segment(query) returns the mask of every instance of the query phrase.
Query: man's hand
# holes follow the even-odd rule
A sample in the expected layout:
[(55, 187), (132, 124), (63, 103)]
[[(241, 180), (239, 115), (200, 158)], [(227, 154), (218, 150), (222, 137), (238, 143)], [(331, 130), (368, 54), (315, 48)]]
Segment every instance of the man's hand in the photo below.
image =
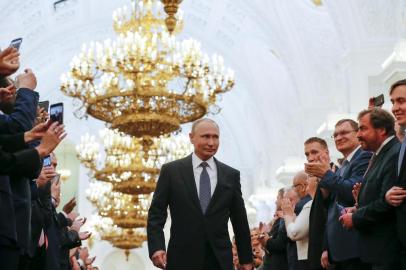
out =
[(4, 50), (0, 52), (0, 75), (7, 76), (11, 75), (17, 71), (20, 65), (19, 60), (19, 55), (20, 55), (17, 49), (12, 47), (9, 47)]
[(77, 212), (73, 211), (71, 211), (71, 212), (67, 214), (67, 217), (73, 221), (77, 219), (79, 216), (79, 214)]
[(321, 258), (321, 266), (325, 269), (327, 269), (330, 265), (328, 258), (328, 251), (326, 250), (324, 251), (323, 252)]
[(91, 236), (91, 232), (86, 231), (84, 232), (79, 232), (79, 237), (81, 241), (86, 240)]
[(70, 228), (75, 231), (79, 233), (80, 229), (86, 221), (86, 218), (80, 218), (82, 219), (77, 219), (73, 221), (71, 226)]
[(47, 111), (46, 112), (44, 108), (37, 107), (37, 113), (36, 118), (34, 122), (34, 126), (37, 126), (38, 124), (47, 122), (48, 118), (49, 120), (49, 115)]
[(270, 238), (270, 236), (266, 233), (261, 233), (258, 238), (258, 240), (263, 248), (264, 247), (265, 247), (267, 242)]
[[(63, 125), (59, 125), (58, 122), (53, 122), (49, 127), (42, 138), (40, 145), (36, 147), (36, 148), (38, 152), (41, 157), (44, 157), (51, 153), (61, 141), (65, 138), (67, 134), (65, 132), (64, 127)], [(41, 126), (41, 123), (40, 125), (37, 126)], [(34, 129), (37, 128), (36, 126)]]
[(281, 207), (283, 212), (283, 215), (292, 216), (294, 215), (294, 205), (293, 207), (292, 203), (288, 198), (284, 198), (282, 201)]
[(362, 186), (362, 183), (359, 182), (357, 183), (353, 186), (352, 193), (353, 197), (357, 206), (358, 203), (358, 198), (360, 190)]
[(31, 69), (26, 69), (23, 74), (18, 75), (16, 78), (15, 85), (17, 89), (24, 88), (32, 90), (36, 90), (35, 89), (37, 85), (37, 82), (35, 74), (33, 73)]
[(253, 265), (251, 264), (242, 264), (241, 266), (240, 264), (239, 270), (251, 270), (253, 269)]
[(315, 176), (319, 178), (323, 177), (326, 173), (326, 172), (330, 170), (330, 164), (328, 163), (306, 163), (305, 166), (305, 172), (310, 175)]
[(352, 215), (354, 214), (350, 213), (346, 213), (346, 214), (340, 216), (339, 220), (342, 224), (344, 228), (348, 229), (352, 229), (353, 228)]
[(158, 250), (152, 255), (151, 260), (155, 266), (161, 269), (166, 269), (167, 260), (166, 256), (166, 252), (163, 250)]
[(36, 181), (37, 187), (42, 187), (46, 185), (50, 180), (54, 178), (57, 174), (52, 166), (45, 166), (47, 167), (43, 167), (39, 176)]
[(3, 101), (9, 101), (13, 96), (14, 98), (15, 93), (15, 89), (14, 85), (10, 85), (4, 88), (0, 88), (0, 100)]
[(40, 123), (36, 125), (31, 129), (31, 130), (24, 133), (24, 141), (27, 143), (32, 141), (41, 139), (45, 134), (48, 128), (49, 124), (45, 123)]
[(403, 202), (406, 197), (406, 190), (403, 188), (395, 186), (392, 187), (392, 188), (388, 190), (385, 196), (385, 198), (386, 202), (393, 206), (397, 207), (398, 206)]
[(76, 205), (76, 199), (74, 196), (71, 200), (66, 203), (63, 207), (63, 211), (67, 214), (71, 213), (74, 208)]

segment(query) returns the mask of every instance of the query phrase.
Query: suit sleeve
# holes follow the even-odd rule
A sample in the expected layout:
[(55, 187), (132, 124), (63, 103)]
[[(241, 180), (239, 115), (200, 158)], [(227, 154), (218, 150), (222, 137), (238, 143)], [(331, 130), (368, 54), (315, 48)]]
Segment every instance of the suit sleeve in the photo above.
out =
[(0, 146), (0, 174), (14, 174), (24, 176), (33, 179), (37, 177), (41, 169), (41, 160), (37, 150), (33, 149), (27, 149), (11, 153), (4, 151), (3, 147)]
[(278, 233), (275, 238), (271, 238), (267, 241), (265, 249), (270, 253), (281, 252), (281, 253), (286, 252), (288, 239), (286, 230), (284, 220), (282, 219), (279, 225)]
[(236, 172), (235, 178), (236, 182), (235, 192), (234, 195), (230, 210), (230, 217), (234, 232), (237, 246), (238, 256), (240, 264), (248, 264), (253, 262), (253, 256), (251, 242), (250, 233), (246, 211), (243, 198), (242, 197), (240, 178), (240, 173)]
[(370, 225), (373, 225), (394, 215), (393, 207), (385, 202), (385, 194), (390, 188), (396, 184), (397, 177), (396, 166), (397, 159), (397, 155), (393, 155), (388, 163), (384, 165), (384, 170), (382, 174), (382, 183), (380, 193), (378, 198), (367, 205), (361, 207), (354, 213), (352, 217), (353, 223), (355, 228), (360, 229), (364, 228)]
[(149, 254), (150, 258), (157, 250), (166, 250), (165, 243), (165, 239), (163, 230), (167, 217), (167, 209), (169, 204), (170, 192), (170, 177), (167, 165), (163, 165), (161, 169), (160, 175), (158, 179), (156, 189), (154, 193), (150, 208), (148, 212), (147, 231)]
[(342, 177), (334, 173), (330, 170), (323, 176), (319, 184), (321, 188), (324, 188), (337, 195), (349, 205), (354, 204), (354, 200), (352, 194), (352, 190), (354, 185), (359, 182), (363, 182), (363, 176), (368, 166), (369, 161), (372, 155), (370, 152), (362, 152), (359, 157), (354, 163), (351, 172), (350, 176), (347, 178)]

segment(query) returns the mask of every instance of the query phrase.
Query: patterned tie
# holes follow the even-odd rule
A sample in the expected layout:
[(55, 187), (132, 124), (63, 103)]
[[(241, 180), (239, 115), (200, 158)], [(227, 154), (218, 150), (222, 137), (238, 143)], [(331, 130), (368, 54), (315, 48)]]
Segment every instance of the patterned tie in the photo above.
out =
[(344, 160), (341, 165), (341, 168), (339, 170), (339, 176), (341, 177), (343, 176), (347, 166), (348, 166), (349, 163), (347, 159), (344, 159)]
[(405, 138), (402, 143), (399, 155), (398, 164), (398, 177), (400, 174), (401, 167), (405, 153), (406, 147), (406, 138)]
[(208, 173), (206, 167), (208, 167), (208, 163), (206, 162), (202, 162), (200, 166), (203, 168), (203, 169), (200, 176), (200, 183), (199, 198), (202, 211), (204, 214), (206, 211), (208, 206), (211, 199), (211, 187), (210, 178)]
[(371, 158), (369, 162), (368, 166), (363, 176), (364, 179), (365, 177), (375, 161), (376, 157), (377, 157), (376, 153), (374, 153)]

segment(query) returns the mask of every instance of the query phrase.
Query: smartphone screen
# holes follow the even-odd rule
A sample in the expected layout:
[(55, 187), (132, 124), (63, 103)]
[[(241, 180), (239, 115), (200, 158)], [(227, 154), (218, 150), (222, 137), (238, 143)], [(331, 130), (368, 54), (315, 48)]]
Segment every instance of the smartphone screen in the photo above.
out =
[(18, 50), (19, 50), (22, 42), (22, 38), (17, 38), (13, 40), (12, 40), (10, 44), (10, 47), (13, 47), (17, 49)]
[(49, 111), (51, 121), (53, 122), (57, 121), (60, 123), (58, 124), (63, 124), (63, 103), (58, 103), (56, 104), (52, 104), (50, 107), (50, 113)]
[(47, 112), (48, 112), (49, 106), (49, 101), (41, 101), (38, 103), (38, 107), (41, 108), (45, 109), (43, 110)]
[(47, 156), (43, 159), (43, 166), (46, 167), (51, 166), (51, 158), (49, 155)]

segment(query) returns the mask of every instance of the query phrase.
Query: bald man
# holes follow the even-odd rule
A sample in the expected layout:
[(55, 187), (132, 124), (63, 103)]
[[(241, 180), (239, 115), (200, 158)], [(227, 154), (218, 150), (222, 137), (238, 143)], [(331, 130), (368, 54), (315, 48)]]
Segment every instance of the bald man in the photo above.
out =
[[(189, 135), (191, 142), (194, 146), (194, 153), (182, 159), (171, 162), (162, 166), (157, 185), (149, 211), (147, 229), (149, 253), (151, 260), (156, 267), (169, 270), (233, 270), (233, 261), (232, 248), (228, 230), (228, 222), (230, 218), (233, 226), (241, 269), (246, 270), (251, 270), (253, 257), (250, 234), (244, 202), (242, 197), (239, 171), (219, 162), (214, 156), (218, 150), (220, 133), (218, 125), (212, 120), (205, 118), (195, 122)], [(168, 206), (171, 214), (171, 223), (170, 238), (167, 253), (166, 250), (163, 230), (167, 217)]]

